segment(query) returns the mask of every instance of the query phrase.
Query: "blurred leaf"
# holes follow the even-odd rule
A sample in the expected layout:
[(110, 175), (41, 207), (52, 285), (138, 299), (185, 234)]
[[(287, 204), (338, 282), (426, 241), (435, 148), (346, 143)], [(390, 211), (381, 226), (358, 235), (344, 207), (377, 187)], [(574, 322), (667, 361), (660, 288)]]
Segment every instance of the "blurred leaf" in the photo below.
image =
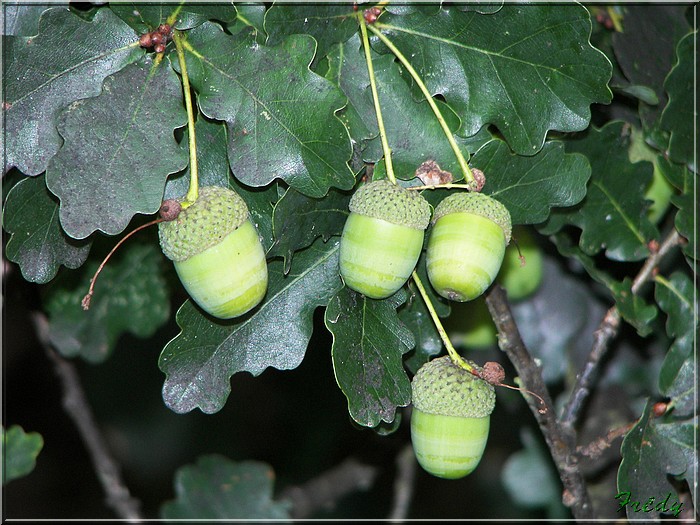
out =
[(441, 94), (463, 121), (463, 136), (473, 135), (486, 124), (495, 124), (512, 149), (519, 154), (532, 155), (541, 149), (548, 130), (573, 131), (585, 129), (590, 121), (590, 104), (597, 102), (606, 103), (612, 98), (607, 83), (611, 75), (611, 65), (603, 54), (591, 46), (588, 39), (591, 29), (588, 11), (581, 5), (517, 5), (507, 4), (493, 14), (486, 15), (444, 7), (436, 12), (433, 6), (419, 8), (404, 16), (387, 14), (376, 24), (411, 62), (433, 94)]
[(635, 261), (645, 258), (649, 253), (647, 242), (658, 237), (658, 231), (646, 216), (647, 203), (644, 194), (652, 178), (653, 166), (647, 163), (630, 163), (628, 155), (630, 136), (622, 122), (612, 122), (599, 129), (593, 128), (583, 136), (567, 142), (567, 152), (582, 153), (588, 157), (592, 171), (585, 199), (576, 207), (569, 209), (553, 210), (547, 223), (540, 228), (541, 233), (552, 234), (569, 224), (575, 225), (582, 230), (578, 246), (588, 255), (594, 255), (603, 249), (607, 258), (620, 261)]
[(319, 237), (326, 241), (332, 236), (341, 234), (349, 213), (348, 205), (351, 195), (334, 190), (330, 190), (327, 196), (321, 199), (308, 197), (289, 187), (284, 195), (275, 205), (273, 215), (274, 243), (268, 253), (268, 257), (280, 256), (284, 258), (284, 270), (285, 274), (289, 272), (292, 262), (293, 252), (308, 247)]
[(696, 122), (687, 109), (693, 107), (695, 90), (695, 79), (694, 75), (697, 68), (697, 59), (694, 48), (697, 38), (697, 31), (685, 36), (679, 43), (677, 49), (677, 60), (666, 80), (664, 85), (669, 95), (669, 101), (661, 116), (660, 126), (671, 134), (668, 149), (668, 156), (672, 161), (689, 165), (692, 171), (698, 171), (694, 155), (696, 144), (696, 137), (694, 133)]
[(282, 4), (276, 3), (266, 12), (264, 26), (268, 36), (266, 44), (270, 46), (277, 45), (290, 35), (301, 34), (312, 36), (317, 42), (314, 62), (325, 56), (331, 46), (343, 42), (358, 31), (358, 22), (354, 15), (352, 3), (348, 2), (343, 4), (338, 3), (320, 4)]
[(35, 432), (31, 432), (25, 433), (23, 429), (18, 425), (13, 425), (8, 429), (2, 428), (2, 449), (0, 453), (2, 460), (2, 484), (4, 485), (13, 480), (27, 475), (34, 470), (37, 457), (44, 445), (43, 437), (39, 434)]
[(81, 19), (65, 7), (56, 7), (45, 11), (41, 18), (38, 36), (3, 37), (4, 77), (4, 93), (3, 106), (4, 128), (2, 150), (6, 155), (4, 171), (15, 165), (26, 175), (36, 175), (46, 170), (48, 162), (63, 142), (56, 129), (56, 118), (59, 111), (72, 101), (98, 95), (104, 78), (138, 59), (144, 52), (138, 47), (137, 34), (107, 9), (99, 9), (92, 22)]
[[(521, 432), (521, 438), (524, 448), (510, 455), (504, 464), (501, 473), (501, 480), (504, 487), (514, 502), (526, 508), (537, 508), (561, 505), (560, 500), (560, 482), (551, 464), (551, 459), (546, 450), (535, 438), (532, 431), (525, 427)], [(522, 475), (527, 471), (527, 476)]]
[[(666, 494), (671, 493), (671, 500), (678, 501), (678, 495), (673, 486), (668, 480), (667, 475), (677, 476), (685, 474), (689, 466), (685, 456), (686, 444), (670, 438), (679, 428), (680, 423), (671, 423), (675, 428), (659, 424), (651, 417), (653, 402), (647, 401), (642, 416), (635, 426), (626, 434), (621, 447), (622, 459), (617, 476), (618, 502), (621, 506), (623, 498), (619, 493), (629, 493), (629, 499), (643, 504), (650, 499), (663, 498)], [(643, 517), (636, 513), (634, 507), (628, 504), (625, 508), (628, 519), (641, 518), (647, 520), (659, 516), (660, 512), (654, 508), (644, 512)]]
[(164, 258), (157, 243), (123, 245), (98, 276), (89, 310), (84, 311), (81, 306), (82, 299), (88, 291), (91, 279), (98, 266), (96, 261), (84, 266), (80, 273), (64, 274), (52, 282), (44, 301), (49, 318), (49, 337), (51, 342), (61, 354), (67, 357), (79, 356), (92, 363), (100, 363), (109, 357), (122, 333), (128, 332), (142, 338), (150, 337), (168, 320), (170, 313), (169, 292), (163, 272)]
[[(212, 121), (200, 116), (195, 125), (195, 131), (197, 139), (198, 171), (199, 187), (214, 185), (228, 187), (236, 192), (246, 201), (251, 217), (266, 251), (273, 243), (272, 223), (273, 204), (278, 200), (276, 184), (265, 188), (253, 188), (243, 185), (233, 177), (228, 163), (226, 126), (223, 122)], [(190, 171), (189, 166), (186, 170), (167, 180), (163, 199), (182, 197), (188, 192), (190, 180)], [(186, 130), (180, 144), (184, 155), (188, 155), (188, 133)]]
[(72, 269), (79, 267), (84, 263), (89, 253), (91, 243), (86, 241), (78, 241), (67, 236), (61, 227), (58, 218), (58, 201), (48, 190), (43, 176), (24, 179), (14, 186), (7, 196), (3, 213), (3, 227), (11, 235), (6, 246), (5, 253), (8, 259), (19, 264), (24, 278), (30, 282), (45, 283), (54, 278), (61, 264)]
[(638, 334), (642, 337), (649, 335), (653, 331), (652, 321), (656, 318), (657, 310), (655, 306), (647, 303), (642, 297), (633, 293), (631, 289), (633, 283), (629, 278), (625, 278), (622, 282), (616, 283), (610, 288), (616, 301), (616, 305), (621, 316), (636, 329)]
[(695, 331), (697, 321), (695, 315), (697, 308), (694, 299), (696, 292), (692, 280), (686, 275), (678, 271), (671, 274), (670, 279), (656, 278), (655, 298), (660, 307), (667, 315), (666, 332), (671, 337), (679, 337)]
[(61, 199), (60, 212), (61, 225), (72, 238), (83, 239), (98, 229), (112, 236), (122, 232), (136, 213), (153, 214), (160, 208), (167, 176), (184, 168), (188, 160), (187, 155), (174, 139), (173, 130), (186, 124), (186, 116), (182, 101), (182, 89), (178, 77), (165, 62), (153, 62), (148, 56), (145, 60), (127, 67), (105, 80), (101, 96), (74, 102), (61, 116), (58, 128), (65, 141), (58, 153), (50, 162), (47, 172), (47, 187)]
[(161, 518), (167, 520), (289, 520), (289, 503), (272, 501), (274, 477), (274, 472), (267, 464), (254, 461), (234, 462), (220, 455), (211, 454), (199, 457), (196, 464), (182, 467), (175, 474), (175, 484), (176, 500), (164, 503), (161, 508)]
[(32, 36), (37, 34), (39, 30), (39, 22), (41, 15), (51, 6), (31, 4), (27, 5), (5, 3), (3, 7), (4, 22), (3, 31), (3, 35), (8, 36)]
[(177, 17), (173, 27), (182, 30), (194, 28), (210, 20), (216, 20), (226, 23), (237, 19), (237, 11), (232, 2), (228, 4), (185, 3), (175, 4), (168, 2), (149, 2), (148, 4), (140, 3), (111, 3), (109, 8), (140, 34), (154, 30), (161, 24), (165, 22), (172, 13), (177, 9)]
[(529, 157), (512, 154), (506, 143), (500, 140), (492, 140), (481, 148), (472, 158), (471, 165), (482, 170), (487, 178), (483, 191), (495, 198), (508, 208), (513, 224), (534, 224), (543, 222), (548, 217), (551, 208), (572, 206), (579, 203), (586, 195), (586, 184), (591, 175), (591, 168), (586, 158), (578, 154), (565, 154), (563, 144), (559, 142), (547, 142), (537, 154)]
[(624, 28), (623, 32), (614, 32), (612, 40), (615, 57), (619, 66), (627, 79), (633, 84), (650, 88), (655, 94), (656, 101), (653, 107), (642, 104), (639, 111), (644, 127), (653, 126), (667, 100), (663, 82), (672, 66), (676, 44), (689, 28), (685, 13), (687, 6), (664, 4), (645, 4), (643, 5), (625, 5), (622, 23)]
[(343, 288), (330, 300), (326, 309), (325, 320), (326, 327), (333, 335), (332, 357), (336, 380), (347, 399), (349, 412), (352, 418), (361, 425), (374, 428), (381, 421), (390, 422), (394, 420), (396, 407), (409, 405), (411, 398), (411, 385), (402, 364), (402, 355), (414, 347), (414, 336), (398, 317), (396, 310), (406, 299), (406, 293), (402, 290), (384, 300), (369, 299), (347, 288)]
[(334, 113), (346, 103), (341, 92), (328, 81), (310, 71), (309, 64), (313, 56), (314, 43), (310, 37), (292, 36), (279, 46), (272, 48), (257, 44), (250, 31), (229, 37), (212, 23), (206, 23), (188, 32), (187, 49), (187, 66), (192, 84), (199, 94), (198, 102), (203, 113), (211, 118), (227, 121), (229, 158), (235, 176), (243, 183), (253, 186), (265, 186), (278, 177), (302, 193), (316, 198), (325, 195), (331, 186), (349, 190), (355, 182), (347, 163), (351, 155), (351, 146), (347, 132)]
[(168, 407), (179, 414), (199, 408), (205, 413), (214, 413), (222, 408), (230, 392), (230, 378), (235, 372), (246, 371), (256, 376), (270, 366), (281, 370), (296, 368), (302, 362), (313, 328), (313, 313), (316, 307), (325, 305), (342, 286), (338, 271), (338, 242), (333, 240), (323, 243), (319, 240), (312, 246), (296, 254), (291, 271), (285, 276), (282, 261), (271, 261), (268, 265), (269, 278), (268, 291), (263, 303), (243, 317), (228, 321), (216, 320), (204, 314), (188, 300), (179, 310), (176, 317), (181, 332), (165, 346), (159, 360), (159, 367), (166, 375), (162, 396)]

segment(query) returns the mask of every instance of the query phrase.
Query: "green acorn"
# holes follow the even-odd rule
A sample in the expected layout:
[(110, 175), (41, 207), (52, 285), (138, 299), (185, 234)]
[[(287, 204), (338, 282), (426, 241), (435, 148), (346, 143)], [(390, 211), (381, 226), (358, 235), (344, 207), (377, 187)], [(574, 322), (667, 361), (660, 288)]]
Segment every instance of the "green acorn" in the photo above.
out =
[(511, 221), (509, 213), (505, 206), (485, 194), (470, 192), (459, 192), (448, 196), (436, 207), (433, 218), (433, 226), (428, 243), (426, 260), (428, 276), (435, 290), (442, 296), (450, 300), (462, 302), (471, 300), (479, 296), (492, 284), (498, 273), (502, 263), (506, 247), (511, 239)]
[(181, 282), (194, 301), (206, 312), (218, 318), (227, 319), (243, 315), (261, 302), (267, 289), (268, 275), (265, 254), (256, 229), (250, 220), (246, 203), (235, 191), (217, 186), (200, 187), (198, 199), (188, 207), (183, 209), (175, 219), (159, 223), (159, 237), (163, 253), (172, 260)]
[(421, 367), (412, 380), (412, 394), (413, 410), (411, 416), (411, 437), (415, 456), (424, 470), (435, 476), (448, 479), (457, 479), (470, 474), (477, 466), (484, 452), (489, 432), (490, 416), (495, 406), (495, 391), (492, 385), (453, 363), (449, 355), (432, 360)]
[(400, 289), (413, 272), (423, 246), (424, 232), (430, 221), (430, 206), (421, 195), (383, 179), (369, 183), (358, 189), (351, 199), (349, 206), (351, 212), (345, 224), (340, 243), (340, 273), (346, 285), (370, 298), (382, 299), (390, 296)]

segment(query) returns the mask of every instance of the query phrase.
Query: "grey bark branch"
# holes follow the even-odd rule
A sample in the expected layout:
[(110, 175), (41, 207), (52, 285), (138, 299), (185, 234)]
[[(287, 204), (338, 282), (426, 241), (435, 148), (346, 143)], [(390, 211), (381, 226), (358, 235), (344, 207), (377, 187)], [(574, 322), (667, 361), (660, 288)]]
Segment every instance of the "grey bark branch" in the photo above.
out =
[(410, 510), (410, 506), (414, 491), (417, 462), (414, 454), (412, 445), (409, 443), (400, 451), (396, 458), (397, 473), (394, 485), (394, 500), (389, 519), (395, 521), (402, 521), (406, 519)]
[(296, 519), (304, 519), (309, 517), (319, 510), (331, 510), (341, 498), (358, 490), (366, 490), (371, 487), (378, 472), (376, 467), (363, 464), (352, 458), (349, 458), (321, 475), (301, 485), (286, 488), (280, 494), (278, 499), (286, 499), (292, 503), (291, 518)]
[(544, 408), (536, 398), (525, 393), (525, 398), (543, 434), (557, 469), (564, 488), (562, 499), (563, 504), (571, 509), (572, 513), (577, 520), (586, 520), (595, 517), (584, 477), (579, 468), (574, 442), (557, 421), (553, 403), (546, 386), (539, 368), (525, 346), (513, 317), (503, 288), (495, 283), (486, 296), (486, 303), (497, 327), (499, 336), (499, 346), (505, 352), (515, 368), (520, 378), (522, 387), (541, 396), (544, 402)]
[(61, 382), (63, 393), (62, 401), (64, 409), (76, 426), (91, 458), (94, 469), (106, 495), (106, 503), (120, 519), (137, 522), (143, 519), (140, 513), (140, 502), (132, 497), (122, 478), (117, 464), (112, 457), (95, 420), (90, 406), (85, 395), (75, 366), (57, 353), (51, 344), (48, 335), (48, 321), (42, 313), (33, 313), (33, 320), (39, 340), (54, 366), (55, 371)]
[[(589, 395), (601, 362), (606, 354), (611, 342), (616, 336), (619, 330), (621, 322), (620, 314), (616, 306), (612, 306), (607, 312), (594, 336), (594, 343), (585, 365), (578, 376), (568, 401), (562, 413), (561, 422), (568, 431), (572, 430)], [(683, 239), (675, 228), (667, 237), (656, 252), (650, 255), (635, 278), (631, 287), (632, 293), (636, 294), (644, 283), (653, 278), (654, 272), (660, 261), (672, 248), (681, 244)]]

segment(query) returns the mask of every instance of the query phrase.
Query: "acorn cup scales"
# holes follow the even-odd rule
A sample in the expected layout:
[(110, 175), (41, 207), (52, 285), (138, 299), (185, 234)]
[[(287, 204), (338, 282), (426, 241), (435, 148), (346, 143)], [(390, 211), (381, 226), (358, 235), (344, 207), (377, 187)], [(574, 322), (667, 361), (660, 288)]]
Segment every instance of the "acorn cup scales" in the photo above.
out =
[(200, 187), (198, 199), (191, 205), (180, 212), (176, 219), (159, 223), (159, 235), (162, 251), (174, 264), (178, 276), (190, 296), (201, 308), (214, 317), (228, 319), (242, 315), (260, 303), (266, 293), (268, 276), (265, 254), (256, 229), (250, 220), (246, 203), (235, 191), (217, 186)]
[(409, 278), (416, 265), (422, 249), (425, 231), (430, 221), (430, 206), (421, 195), (383, 179), (366, 184), (357, 190), (350, 202), (350, 213), (343, 230), (340, 246), (340, 272), (346, 286), (372, 299), (383, 299), (396, 293)]
[(433, 215), (433, 225), (427, 248), (426, 263), (429, 280), (436, 291), (442, 296), (450, 300), (461, 302), (472, 300), (484, 293), (497, 276), (504, 258), (505, 249), (511, 239), (511, 219), (508, 211), (503, 204), (484, 194), (471, 192), (459, 192), (449, 196), (439, 203)]
[(453, 363), (449, 355), (432, 360), (421, 367), (412, 380), (412, 394), (413, 410), (411, 416), (411, 437), (415, 456), (423, 469), (435, 476), (448, 479), (458, 479), (471, 473), (478, 465), (485, 449), (489, 431), (490, 415), (495, 405), (495, 392), (493, 386)]

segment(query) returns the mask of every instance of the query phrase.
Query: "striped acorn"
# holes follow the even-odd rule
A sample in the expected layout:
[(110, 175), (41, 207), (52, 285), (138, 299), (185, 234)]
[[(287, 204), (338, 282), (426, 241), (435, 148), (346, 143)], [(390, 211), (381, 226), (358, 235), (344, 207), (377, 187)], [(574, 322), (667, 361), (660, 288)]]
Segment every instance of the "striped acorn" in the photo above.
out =
[(470, 474), (478, 465), (485, 449), (489, 431), (490, 417), (495, 405), (495, 392), (493, 386), (453, 363), (449, 355), (432, 360), (421, 367), (412, 380), (413, 408), (411, 418), (411, 438), (415, 456), (423, 469), (435, 476), (448, 479), (458, 479)]
[(504, 257), (505, 249), (511, 239), (511, 221), (509, 213), (505, 206), (487, 195), (471, 192), (460, 192), (449, 196), (439, 203), (434, 212), (432, 229), (428, 243), (426, 260), (428, 276), (433, 287), (441, 296), (454, 301), (465, 302), (480, 296), (492, 284), (498, 273)]
[(191, 297), (201, 308), (214, 317), (228, 319), (242, 315), (256, 306), (263, 298), (267, 290), (268, 275), (265, 254), (256, 229), (250, 220), (246, 203), (235, 191), (217, 185), (199, 188), (199, 196), (195, 202), (182, 210), (175, 220), (159, 223), (159, 234), (162, 251), (173, 262), (180, 280)]
[(356, 191), (350, 201), (350, 214), (345, 224), (340, 243), (340, 273), (346, 285), (372, 299), (382, 299), (390, 296), (400, 289), (408, 279), (415, 267), (423, 246), (424, 232), (430, 221), (430, 206), (421, 195), (383, 179), (366, 184)]

